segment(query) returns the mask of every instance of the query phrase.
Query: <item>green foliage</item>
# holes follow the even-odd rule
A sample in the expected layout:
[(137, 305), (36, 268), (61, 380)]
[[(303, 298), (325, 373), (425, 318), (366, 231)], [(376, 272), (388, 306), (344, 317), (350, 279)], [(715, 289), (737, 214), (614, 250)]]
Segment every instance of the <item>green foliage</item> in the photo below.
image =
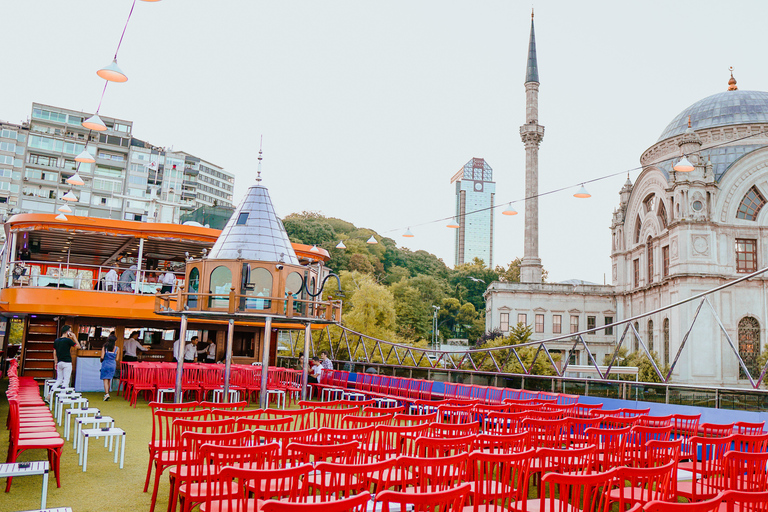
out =
[[(532, 334), (532, 328), (520, 323), (511, 329), (508, 336), (504, 336), (499, 332), (492, 331), (482, 336), (486, 341), (478, 344), (477, 348), (492, 348), (510, 345), (516, 345), (528, 342)], [(517, 355), (532, 375), (555, 375), (556, 373), (543, 350), (537, 354), (538, 346), (517, 348)], [(511, 348), (494, 351), (493, 356), (502, 372), (519, 374), (526, 373)], [(483, 355), (474, 358), (479, 370), (496, 371), (496, 366), (489, 355), (482, 361)], [(552, 357), (555, 362), (559, 361), (560, 355), (554, 353)], [(464, 368), (471, 368), (470, 363), (465, 363)]]
[[(627, 348), (622, 346), (619, 350), (618, 357), (613, 366), (621, 366), (636, 367), (639, 369), (638, 380), (642, 382), (662, 382), (655, 370), (651, 361), (643, 351), (637, 351), (629, 353)], [(669, 365), (661, 365), (657, 352), (651, 350), (651, 357), (664, 376), (669, 372)], [(634, 376), (624, 375), (612, 375), (615, 380), (634, 380)], [(607, 366), (610, 362), (613, 356), (613, 352), (604, 356), (603, 365)]]

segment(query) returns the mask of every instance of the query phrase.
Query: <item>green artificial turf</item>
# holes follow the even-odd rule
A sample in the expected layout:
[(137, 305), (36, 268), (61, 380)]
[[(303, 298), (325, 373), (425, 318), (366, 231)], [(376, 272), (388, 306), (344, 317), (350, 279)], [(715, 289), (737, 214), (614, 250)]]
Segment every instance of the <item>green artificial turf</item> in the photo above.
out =
[[(103, 393), (83, 393), (84, 397), (89, 399), (90, 406), (99, 408), (103, 415), (115, 418), (115, 426), (126, 431), (126, 443), (124, 469), (119, 469), (119, 463), (114, 463), (114, 453), (110, 453), (100, 440), (90, 440), (87, 470), (84, 474), (78, 462), (78, 456), (72, 446), (72, 438), (64, 444), (61, 463), (61, 488), (57, 488), (55, 479), (51, 471), (49, 478), (47, 508), (71, 507), (74, 512), (139, 512), (148, 511), (151, 503), (152, 480), (147, 493), (142, 493), (148, 464), (148, 446), (151, 436), (151, 412), (145, 400), (139, 399), (137, 408), (130, 407), (128, 402), (113, 392), (111, 401), (103, 402)], [(0, 492), (0, 512), (39, 510), (42, 476), (14, 478), (10, 493)], [(155, 512), (166, 512), (169, 492), (168, 474), (166, 469), (161, 478)], [(22, 453), (18, 461), (47, 460), (47, 455), (44, 450), (30, 450)], [(4, 396), (0, 400), (0, 418), (6, 419), (9, 409), (8, 403)], [(7, 453), (8, 430), (2, 429), (0, 442)], [(58, 432), (64, 437), (63, 423)], [(0, 479), (4, 492), (6, 480)], [(3, 383), (3, 396), (7, 383), (6, 379)]]

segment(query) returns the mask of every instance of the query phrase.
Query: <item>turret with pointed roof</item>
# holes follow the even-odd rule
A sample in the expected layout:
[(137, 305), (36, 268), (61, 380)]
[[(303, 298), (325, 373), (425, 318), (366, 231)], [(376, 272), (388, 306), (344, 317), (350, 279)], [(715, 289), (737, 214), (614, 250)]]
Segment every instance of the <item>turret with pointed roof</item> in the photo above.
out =
[(533, 10), (532, 12), (532, 17), (528, 53), (528, 58), (526, 70), (526, 83), (531, 82), (539, 83), (536, 49), (535, 36), (533, 17)]

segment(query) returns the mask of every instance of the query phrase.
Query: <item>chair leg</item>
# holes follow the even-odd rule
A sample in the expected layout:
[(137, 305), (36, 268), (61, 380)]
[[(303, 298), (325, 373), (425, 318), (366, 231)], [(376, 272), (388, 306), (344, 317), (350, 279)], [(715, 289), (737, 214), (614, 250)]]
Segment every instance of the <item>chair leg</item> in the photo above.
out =
[(156, 465), (155, 478), (154, 480), (153, 491), (151, 499), (150, 512), (154, 512), (154, 510), (158, 493), (161, 475), (166, 466), (162, 466)]
[(147, 492), (151, 475), (152, 468), (153, 462), (153, 455), (154, 455), (153, 451), (150, 447), (149, 450), (149, 460), (147, 472), (146, 476), (145, 485), (143, 491), (143, 492)]

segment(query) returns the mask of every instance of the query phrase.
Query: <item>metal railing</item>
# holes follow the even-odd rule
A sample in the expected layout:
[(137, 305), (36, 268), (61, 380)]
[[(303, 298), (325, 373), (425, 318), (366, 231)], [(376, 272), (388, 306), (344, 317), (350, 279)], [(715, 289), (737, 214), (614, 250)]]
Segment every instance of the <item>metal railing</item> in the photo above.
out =
[[(6, 275), (7, 281), (4, 285), (8, 287), (25, 287), (71, 289), (105, 292), (116, 292), (154, 294), (160, 291), (163, 285), (162, 279), (167, 270), (140, 270), (112, 265), (96, 265), (78, 264), (56, 261), (30, 260), (19, 261), (10, 261)], [(176, 282), (171, 290), (183, 289), (185, 275), (181, 272), (174, 272)], [(131, 280), (125, 279), (121, 281), (120, 277), (127, 271), (133, 272), (134, 276)], [(107, 276), (111, 270), (115, 270), (117, 276), (114, 280)], [(41, 272), (45, 268), (45, 273)]]
[[(337, 333), (335, 339), (329, 327), (319, 333), (318, 340), (310, 339), (310, 347), (314, 354), (316, 344), (328, 343), (331, 358), (350, 363), (358, 362), (387, 364), (396, 362), (400, 368), (427, 368), (433, 370), (470, 370), (474, 372), (489, 371), (495, 373), (525, 377), (534, 377), (533, 367), (540, 358), (548, 364), (554, 378), (565, 381), (571, 354), (579, 347), (586, 352), (589, 363), (599, 377), (593, 381), (610, 381), (611, 370), (619, 361), (620, 350), (628, 338), (628, 334), (634, 338), (651, 364), (655, 374), (662, 384), (669, 384), (674, 370), (689, 340), (691, 332), (704, 305), (708, 306), (738, 363), (741, 370), (745, 373), (752, 388), (758, 390), (765, 377), (768, 366), (768, 361), (757, 378), (753, 377), (717, 313), (709, 300), (710, 295), (761, 275), (768, 271), (767, 267), (714, 288), (651, 311), (602, 326), (545, 339), (512, 345), (448, 351), (396, 343), (371, 337), (343, 326), (333, 326)], [(666, 373), (661, 371), (655, 361), (648, 346), (632, 322), (673, 309), (699, 299), (699, 303), (689, 327), (682, 339), (679, 348)], [(598, 331), (624, 325), (623, 332), (603, 372), (584, 336)], [(553, 358), (548, 345), (564, 341), (574, 342), (563, 365), (559, 366)], [(305, 346), (300, 340), (304, 333), (296, 330), (295, 339), (291, 338), (290, 355), (295, 355), (297, 346)], [(535, 351), (532, 360), (526, 365), (521, 354), (526, 349)], [(511, 373), (505, 370), (511, 360), (519, 365), (521, 372)], [(491, 367), (490, 371), (483, 367), (487, 362)]]

